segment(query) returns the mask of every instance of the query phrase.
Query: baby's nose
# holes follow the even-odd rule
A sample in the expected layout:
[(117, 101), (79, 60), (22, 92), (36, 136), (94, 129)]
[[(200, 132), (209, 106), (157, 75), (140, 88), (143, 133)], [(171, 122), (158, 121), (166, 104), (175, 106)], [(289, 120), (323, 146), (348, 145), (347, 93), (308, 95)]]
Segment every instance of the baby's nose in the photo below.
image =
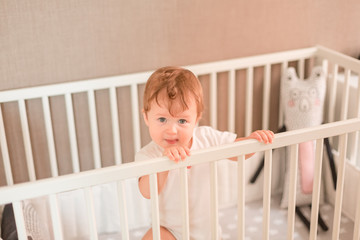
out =
[(168, 124), (167, 132), (171, 134), (176, 134), (177, 133), (177, 129), (176, 124), (174, 124), (170, 123), (172, 124)]

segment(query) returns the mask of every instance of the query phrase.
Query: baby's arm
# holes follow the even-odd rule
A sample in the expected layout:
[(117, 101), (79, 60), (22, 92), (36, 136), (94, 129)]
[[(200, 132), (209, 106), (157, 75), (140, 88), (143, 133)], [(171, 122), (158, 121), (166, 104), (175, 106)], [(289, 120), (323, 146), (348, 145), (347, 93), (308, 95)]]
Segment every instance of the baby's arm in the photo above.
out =
[[(177, 162), (180, 160), (184, 160), (187, 156), (190, 156), (190, 151), (188, 147), (174, 146), (175, 147), (166, 148), (163, 153), (163, 155), (168, 157), (171, 160)], [(149, 177), (150, 176), (147, 175), (140, 177), (138, 182), (139, 188), (141, 193), (145, 198), (150, 199), (150, 190)], [(157, 173), (158, 187), (158, 194), (160, 194), (166, 182), (168, 174), (168, 171), (163, 172)]]
[[(253, 132), (247, 137), (239, 138), (235, 139), (235, 142), (249, 139), (253, 139), (257, 140), (266, 144), (272, 143), (274, 137), (274, 133), (272, 131), (268, 130), (258, 130)], [(250, 153), (245, 156), (245, 159), (247, 159), (254, 155), (256, 153)], [(235, 156), (234, 158), (230, 158), (230, 160), (237, 161), (237, 159)]]
[[(149, 175), (146, 175), (139, 178), (138, 186), (141, 193), (145, 198), (150, 199), (150, 186)], [(166, 182), (169, 171), (165, 171), (163, 172), (157, 173), (158, 190), (158, 194), (160, 194)]]

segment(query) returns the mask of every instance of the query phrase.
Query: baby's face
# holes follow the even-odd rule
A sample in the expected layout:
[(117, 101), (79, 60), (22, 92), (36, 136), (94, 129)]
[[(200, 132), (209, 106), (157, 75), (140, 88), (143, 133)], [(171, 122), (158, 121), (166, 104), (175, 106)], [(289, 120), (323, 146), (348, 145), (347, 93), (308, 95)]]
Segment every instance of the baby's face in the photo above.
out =
[(168, 104), (165, 98), (159, 95), (159, 105), (155, 100), (152, 102), (150, 110), (146, 113), (144, 113), (144, 118), (145, 122), (149, 129), (150, 136), (154, 142), (164, 149), (175, 146), (182, 146), (191, 147), (193, 131), (196, 125), (198, 120), (197, 113), (197, 106), (194, 100), (188, 101), (188, 108), (184, 111), (181, 106), (179, 101), (175, 101), (172, 106), (172, 108), (176, 114), (173, 117), (170, 113), (168, 109)]

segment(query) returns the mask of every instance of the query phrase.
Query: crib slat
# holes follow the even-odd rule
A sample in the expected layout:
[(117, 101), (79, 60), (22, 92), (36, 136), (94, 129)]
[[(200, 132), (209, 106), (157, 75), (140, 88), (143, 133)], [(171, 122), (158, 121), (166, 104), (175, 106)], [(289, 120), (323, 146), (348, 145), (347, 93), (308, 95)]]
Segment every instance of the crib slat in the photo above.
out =
[(117, 183), (117, 190), (119, 202), (120, 219), (121, 227), (122, 239), (127, 240), (129, 240), (129, 233), (128, 222), (127, 213), (126, 208), (127, 210), (125, 195), (124, 185), (124, 181), (120, 181), (118, 182)]
[(62, 226), (61, 218), (60, 217), (58, 203), (56, 194), (51, 194), (48, 199), (50, 208), (52, 224), (53, 228), (53, 233), (54, 239), (58, 240), (62, 240), (63, 239)]
[[(327, 79), (329, 75), (329, 63), (327, 59), (323, 59), (322, 62), (322, 70), (324, 71), (325, 79), (326, 84), (328, 84), (328, 80)], [(323, 122), (327, 122), (325, 121), (329, 120), (325, 118), (328, 117), (324, 115), (323, 118), (324, 116)], [(327, 94), (329, 93), (325, 92), (325, 96), (327, 96)], [(324, 110), (326, 106), (325, 107), (326, 103), (324, 103)], [(326, 102), (328, 101), (327, 99)]]
[(1, 103), (0, 106), (0, 144), (3, 162), (6, 180), (7, 185), (13, 185), (13, 178), (12, 174), (10, 161), (7, 142), (6, 135), (3, 118)]
[(329, 101), (328, 110), (328, 122), (333, 122), (335, 117), (335, 107), (336, 95), (337, 87), (338, 69), (338, 65), (334, 63), (332, 77), (330, 80), (330, 89), (328, 103)]
[(235, 70), (231, 70), (229, 73), (228, 92), (228, 131), (233, 132), (235, 132), (235, 89), (236, 91), (235, 84)]
[(116, 89), (115, 87), (111, 87), (109, 91), (110, 103), (111, 114), (113, 139), (114, 150), (115, 164), (117, 165), (122, 163), (121, 151), (120, 136), (119, 124), (118, 111), (116, 93)]
[(22, 205), (22, 202), (18, 201), (12, 203), (14, 214), (16, 225), (17, 234), (19, 239), (20, 240), (27, 240), (27, 235), (26, 231), (25, 222)]
[(210, 124), (213, 128), (217, 129), (217, 89), (217, 76), (216, 72), (212, 72), (210, 78)]
[(85, 193), (85, 198), (86, 206), (88, 214), (88, 219), (90, 234), (90, 239), (93, 240), (97, 240), (98, 238), (96, 220), (94, 206), (92, 190), (91, 187), (88, 187), (84, 189)]
[(73, 108), (72, 97), (71, 93), (66, 93), (65, 96), (65, 102), (67, 118), (69, 136), (70, 146), (73, 170), (74, 173), (80, 172), (79, 158), (78, 155), (77, 143), (75, 125)]
[(324, 72), (325, 76), (329, 75), (328, 74), (328, 67), (329, 63), (327, 59), (323, 59), (322, 62), (322, 68)]
[(347, 69), (345, 71), (345, 79), (343, 87), (342, 97), (342, 101), (341, 110), (340, 120), (344, 120), (347, 119), (348, 111), (349, 92), (350, 78), (351, 74), (351, 70)]
[(295, 214), (296, 194), (296, 189), (298, 162), (298, 144), (296, 144), (290, 146), (290, 172), (289, 187), (288, 208), (288, 226), (287, 239), (291, 240), (294, 239)]
[[(354, 229), (353, 240), (360, 240), (360, 204), (358, 204), (356, 208), (356, 213), (354, 223)], [(357, 201), (355, 202), (359, 203), (360, 201), (360, 184), (358, 184), (357, 191)]]
[(51, 170), (51, 173), (52, 177), (58, 176), (58, 171), (56, 155), (55, 148), (54, 137), (52, 123), (50, 109), (49, 103), (49, 99), (46, 95), (42, 97), (42, 102), (44, 118), (46, 133), (48, 147), (49, 153), (49, 158)]
[(265, 240), (269, 239), (270, 220), (271, 196), (271, 181), (272, 161), (272, 149), (270, 149), (265, 151), (265, 160), (264, 171), (264, 175), (263, 204), (263, 238), (261, 238)]
[(93, 90), (89, 90), (87, 93), (88, 97), (88, 103), (90, 120), (91, 134), (93, 152), (94, 164), (95, 169), (100, 168), (101, 168), (101, 162), (100, 149), (99, 142), (98, 129), (97, 122), (96, 109), (95, 98), (95, 94)]
[[(354, 133), (355, 135), (354, 143), (353, 146), (353, 151), (354, 149), (352, 158), (353, 160), (353, 164), (358, 167), (360, 167), (360, 158), (358, 155), (358, 150), (357, 146), (359, 146), (359, 131), (358, 131)], [(360, 74), (358, 73), (357, 72), (358, 77), (357, 100), (357, 107), (356, 114), (357, 118), (360, 118)]]
[(245, 239), (245, 155), (242, 155), (237, 158), (238, 168), (238, 219), (238, 239), (240, 240)]
[(210, 206), (211, 210), (210, 215), (211, 233), (212, 239), (217, 239), (218, 234), (219, 230), (218, 213), (218, 187), (217, 162), (214, 161), (210, 163)]
[(316, 142), (316, 154), (315, 158), (314, 175), (313, 190), (312, 197), (311, 220), (310, 235), (310, 239), (316, 239), (317, 235), (318, 217), (320, 198), (321, 179), (322, 171), (321, 165), (322, 167), (323, 151), (323, 139), (318, 139)]
[(157, 179), (157, 174), (155, 173), (150, 175), (149, 174), (150, 187), (151, 205), (152, 221), (152, 225), (153, 239), (160, 239), (160, 227), (159, 208), (158, 190)]
[[(357, 162), (359, 162), (360, 164), (360, 159), (358, 159), (358, 155), (359, 137), (359, 132), (354, 132), (350, 134), (351, 139), (349, 142), (352, 144), (348, 146), (350, 149), (350, 154), (349, 158), (351, 163), (355, 166), (360, 166)], [(359, 118), (360, 116), (360, 95), (359, 74), (358, 77), (358, 83), (356, 101), (356, 107), (355, 116)]]
[[(278, 127), (280, 128), (284, 125), (284, 121), (283, 104), (280, 97), (279, 102), (279, 112), (278, 123)], [(280, 87), (280, 94), (282, 94), (282, 90), (281, 88), (283, 76), (288, 66), (288, 62), (282, 62), (281, 67), (281, 75), (280, 82), (281, 80)]]
[(339, 160), (337, 172), (337, 177), (336, 194), (334, 211), (333, 228), (332, 239), (335, 240), (339, 238), (340, 226), (341, 214), (343, 195), (344, 184), (345, 172), (346, 154), (347, 144), (347, 135), (349, 134), (342, 134), (339, 138)]
[(357, 77), (357, 87), (358, 85), (357, 90), (357, 104), (356, 115), (359, 119), (360, 115), (360, 73), (356, 73)]
[(304, 64), (305, 66), (305, 60), (304, 58), (300, 58), (298, 61), (298, 69), (299, 79), (304, 80), (305, 71), (304, 68), (305, 70)]
[(262, 128), (265, 129), (269, 129), (269, 123), (270, 103), (270, 91), (271, 71), (271, 66), (270, 64), (266, 64), (264, 74), (264, 78), (263, 97), (263, 104), (262, 123)]
[(246, 107), (245, 127), (245, 136), (251, 135), (250, 134), (252, 130), (252, 118), (253, 112), (252, 114), (253, 108), (253, 67), (249, 67), (248, 69), (247, 67), (246, 86)]
[(139, 151), (141, 146), (140, 129), (139, 109), (138, 96), (137, 84), (132, 84), (131, 87), (131, 102), (132, 110), (133, 126), (134, 146), (135, 153)]
[(31, 143), (29, 129), (28, 121), (26, 111), (25, 101), (26, 100), (22, 99), (18, 101), (21, 124), (22, 131), (24, 144), (26, 156), (27, 167), (30, 181), (35, 181), (36, 179), (33, 157)]
[(181, 193), (182, 211), (182, 239), (185, 240), (190, 239), (190, 237), (189, 232), (190, 234), (189, 225), (189, 212), (188, 193), (188, 178), (187, 174), (188, 172), (187, 167), (184, 167), (179, 169), (180, 173), (181, 189)]

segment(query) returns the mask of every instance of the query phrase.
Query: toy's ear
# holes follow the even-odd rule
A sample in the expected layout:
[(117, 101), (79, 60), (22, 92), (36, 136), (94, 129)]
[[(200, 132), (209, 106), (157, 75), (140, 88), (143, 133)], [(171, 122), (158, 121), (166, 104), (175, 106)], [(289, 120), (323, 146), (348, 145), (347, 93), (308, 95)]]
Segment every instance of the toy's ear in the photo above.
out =
[[(282, 82), (281, 85), (282, 85), (281, 90), (282, 91), (281, 96), (287, 98), (289, 90), (298, 85), (299, 79), (298, 79), (296, 71), (294, 67), (289, 67), (284, 71), (281, 82)], [(287, 102), (286, 100), (285, 102)]]
[(297, 74), (296, 73), (295, 68), (291, 67), (288, 67), (286, 71), (284, 76), (285, 76), (284, 82), (291, 83), (292, 83), (298, 80)]
[(325, 75), (324, 71), (322, 67), (323, 66), (317, 66), (313, 68), (310, 76), (308, 80), (315, 81), (317, 81), (322, 80), (322, 79)]

